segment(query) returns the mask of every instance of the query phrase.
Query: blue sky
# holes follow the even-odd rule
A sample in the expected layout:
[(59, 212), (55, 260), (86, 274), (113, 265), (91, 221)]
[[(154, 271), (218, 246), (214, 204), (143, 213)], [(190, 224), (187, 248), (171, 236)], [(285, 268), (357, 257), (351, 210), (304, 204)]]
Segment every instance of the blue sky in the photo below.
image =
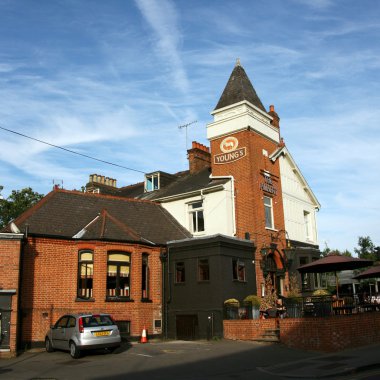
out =
[[(375, 244), (380, 245), (379, 169), (380, 155), (380, 91), (380, 2), (373, 0), (254, 0), (250, 1), (194, 0), (79, 1), (75, 0), (0, 0), (0, 126), (91, 156), (144, 172), (159, 170), (174, 172), (187, 169), (185, 131), (177, 126), (196, 120), (188, 129), (188, 146), (193, 139), (208, 145), (205, 125), (213, 120), (211, 115), (238, 57), (266, 108), (273, 103), (281, 119), (281, 132), (286, 144), (322, 206), (318, 216), (320, 247), (354, 250), (358, 236), (370, 236)], [(7, 197), (11, 191), (29, 187), (45, 195), (51, 190), (53, 180), (68, 189), (78, 189), (88, 181), (89, 174), (97, 173), (117, 179), (119, 187), (143, 180), (143, 174), (89, 160), (0, 130), (0, 185), (4, 186), (2, 196)]]

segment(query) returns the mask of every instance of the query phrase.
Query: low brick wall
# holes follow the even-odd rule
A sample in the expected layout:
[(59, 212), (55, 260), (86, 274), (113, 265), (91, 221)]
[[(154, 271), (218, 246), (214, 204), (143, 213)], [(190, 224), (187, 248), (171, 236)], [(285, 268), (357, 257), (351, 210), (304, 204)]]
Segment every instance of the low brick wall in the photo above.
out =
[(224, 336), (225, 339), (236, 340), (254, 340), (262, 336), (267, 329), (276, 329), (276, 319), (275, 318), (271, 319), (267, 319), (263, 320), (259, 319), (251, 320), (223, 320)]
[[(335, 316), (323, 318), (287, 318), (277, 320), (277, 326), (280, 330), (280, 342), (290, 347), (300, 349), (325, 352), (332, 352), (351, 348), (380, 343), (380, 312), (368, 312), (359, 314)], [(271, 329), (276, 328), (276, 319), (269, 319), (265, 320), (224, 320), (224, 335), (225, 339), (239, 340), (254, 340), (262, 335), (266, 329)]]

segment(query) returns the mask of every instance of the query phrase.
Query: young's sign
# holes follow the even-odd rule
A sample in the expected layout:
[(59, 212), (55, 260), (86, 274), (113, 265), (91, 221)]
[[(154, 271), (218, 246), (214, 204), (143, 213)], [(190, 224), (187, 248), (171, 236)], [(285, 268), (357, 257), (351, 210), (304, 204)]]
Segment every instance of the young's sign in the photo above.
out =
[(214, 164), (223, 164), (231, 162), (238, 160), (242, 158), (246, 155), (246, 147), (238, 148), (239, 143), (237, 138), (232, 136), (224, 138), (220, 145), (220, 148), (223, 153), (214, 156)]

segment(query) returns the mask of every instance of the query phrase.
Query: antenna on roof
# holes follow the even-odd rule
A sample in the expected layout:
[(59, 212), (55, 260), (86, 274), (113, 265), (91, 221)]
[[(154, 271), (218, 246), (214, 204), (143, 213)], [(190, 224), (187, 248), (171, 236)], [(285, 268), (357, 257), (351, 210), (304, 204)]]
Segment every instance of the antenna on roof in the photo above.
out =
[(197, 120), (194, 121), (190, 122), (186, 124), (178, 126), (179, 129), (181, 129), (185, 128), (186, 132), (186, 145), (185, 147), (187, 152), (188, 142), (188, 137), (187, 128), (191, 125), (198, 122), (197, 121)]

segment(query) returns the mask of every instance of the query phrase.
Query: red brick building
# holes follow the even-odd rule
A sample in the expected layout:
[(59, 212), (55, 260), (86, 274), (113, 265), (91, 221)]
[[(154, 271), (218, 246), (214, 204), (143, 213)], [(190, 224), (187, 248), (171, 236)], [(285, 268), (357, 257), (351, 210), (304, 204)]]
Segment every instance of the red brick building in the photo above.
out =
[[(0, 305), (9, 315), (6, 320), (2, 315), (3, 333), (9, 320), (7, 340), (2, 339), (2, 347), (5, 354), (15, 353), (17, 339), (20, 346), (43, 343), (47, 329), (64, 313), (83, 312), (110, 312), (118, 323), (123, 334), (138, 337), (145, 325), (149, 334), (160, 334), (162, 329), (162, 276), (160, 256), (164, 253), (167, 241), (187, 238), (191, 236), (164, 208), (152, 202), (55, 189), (37, 204), (19, 217), (6, 230), (10, 232), (0, 234), (0, 266), (2, 274), (0, 281)], [(22, 234), (12, 234), (10, 229), (18, 229)]]

